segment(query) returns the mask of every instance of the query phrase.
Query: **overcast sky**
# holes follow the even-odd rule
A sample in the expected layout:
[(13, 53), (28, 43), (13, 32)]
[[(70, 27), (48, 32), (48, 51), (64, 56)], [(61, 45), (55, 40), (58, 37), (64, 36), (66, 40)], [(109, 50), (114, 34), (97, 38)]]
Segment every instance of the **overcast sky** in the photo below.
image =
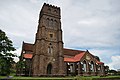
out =
[(120, 69), (120, 0), (0, 0), (0, 29), (1, 29), (6, 32), (8, 37), (13, 41), (14, 47), (18, 50), (16, 51), (17, 55), (20, 55), (22, 43), (24, 41), (30, 43), (34, 43), (35, 39), (35, 33), (37, 32), (37, 28), (40, 10), (44, 2), (51, 3), (49, 4), (55, 5), (61, 8), (61, 18), (63, 34), (64, 47), (74, 49), (83, 50), (87, 50), (87, 49), (93, 54), (100, 57), (101, 61), (105, 63), (105, 65), (109, 65), (111, 69)]

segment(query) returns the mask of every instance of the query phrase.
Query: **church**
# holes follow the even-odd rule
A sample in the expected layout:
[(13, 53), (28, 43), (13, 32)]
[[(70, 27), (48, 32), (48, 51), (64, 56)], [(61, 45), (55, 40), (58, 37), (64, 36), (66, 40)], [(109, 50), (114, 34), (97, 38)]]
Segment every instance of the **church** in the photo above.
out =
[(100, 62), (99, 57), (95, 56), (88, 51), (89, 50), (84, 51), (80, 50), (76, 50), (64, 48), (62, 37), (61, 20), (61, 16), (60, 7), (44, 3), (40, 12), (37, 31), (34, 44), (23, 42), (21, 54), (20, 61), (23, 61), (25, 65), (22, 69), (17, 69), (17, 75), (21, 75), (36, 76), (68, 76), (70, 75), (75, 76), (77, 75), (82, 76), (105, 75), (105, 67), (103, 62)]

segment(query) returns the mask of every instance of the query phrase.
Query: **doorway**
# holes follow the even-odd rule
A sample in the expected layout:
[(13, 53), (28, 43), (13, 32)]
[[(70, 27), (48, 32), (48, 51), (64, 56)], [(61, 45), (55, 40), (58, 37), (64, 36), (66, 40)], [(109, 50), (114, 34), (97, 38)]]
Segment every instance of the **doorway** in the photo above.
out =
[(52, 72), (52, 65), (50, 64), (48, 64), (47, 69), (47, 74), (51, 74)]

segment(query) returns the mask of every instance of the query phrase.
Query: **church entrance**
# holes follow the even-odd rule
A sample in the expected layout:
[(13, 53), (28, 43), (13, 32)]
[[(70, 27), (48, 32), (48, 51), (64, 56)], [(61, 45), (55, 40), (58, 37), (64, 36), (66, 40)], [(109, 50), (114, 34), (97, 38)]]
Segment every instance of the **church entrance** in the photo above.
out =
[(52, 70), (52, 65), (50, 64), (48, 64), (47, 69), (47, 74), (51, 74)]

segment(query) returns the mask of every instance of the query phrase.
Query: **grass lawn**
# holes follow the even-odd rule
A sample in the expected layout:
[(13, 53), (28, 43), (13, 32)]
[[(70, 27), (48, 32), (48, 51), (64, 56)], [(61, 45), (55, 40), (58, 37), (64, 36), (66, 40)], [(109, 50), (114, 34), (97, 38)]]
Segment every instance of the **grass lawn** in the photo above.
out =
[[(27, 77), (17, 76), (13, 76), (12, 80), (13, 79), (18, 79), (16, 80), (21, 79), (33, 79), (46, 80), (75, 80), (75, 77)], [(0, 76), (0, 79), (2, 79), (6, 78), (6, 76)]]
[(105, 78), (116, 79), (120, 79), (120, 76), (107, 76), (103, 77), (97, 76), (91, 76), (87, 77), (81, 76), (77, 76), (76, 79), (79, 80), (96, 80), (101, 78)]
[[(33, 79), (46, 80), (97, 80), (99, 78), (115, 78), (120, 79), (120, 76), (108, 76), (104, 77), (96, 76), (91, 76), (87, 77), (81, 76), (71, 77), (73, 76), (69, 77), (25, 77), (17, 76), (13, 76), (12, 80), (13, 79), (18, 79), (16, 80), (21, 79)], [(0, 76), (0, 79), (6, 78), (6, 76)]]
[(74, 77), (15, 77), (12, 79), (34, 79), (47, 80), (74, 80)]

